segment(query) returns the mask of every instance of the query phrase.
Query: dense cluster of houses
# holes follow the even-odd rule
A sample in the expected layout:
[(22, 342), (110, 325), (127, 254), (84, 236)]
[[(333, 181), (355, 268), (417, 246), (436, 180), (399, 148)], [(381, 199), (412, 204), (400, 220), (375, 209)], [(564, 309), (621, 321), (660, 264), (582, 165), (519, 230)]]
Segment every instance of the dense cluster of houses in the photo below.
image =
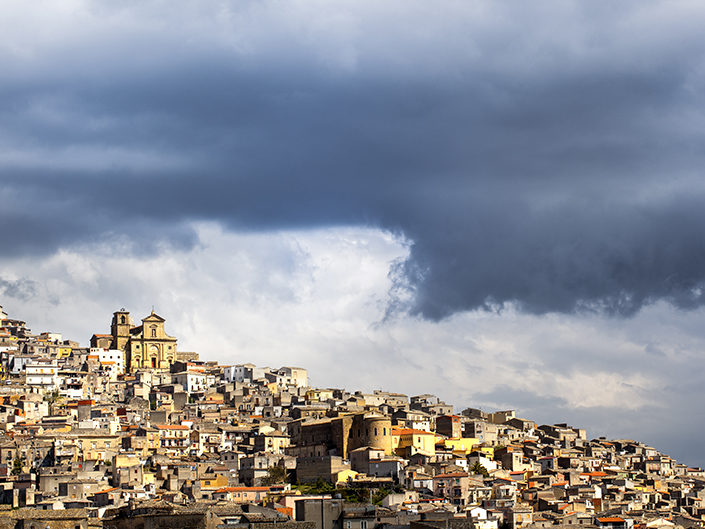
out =
[(177, 524), (185, 527), (287, 529), (507, 529), (578, 525), (611, 529), (701, 527), (705, 518), (705, 474), (634, 440), (588, 439), (584, 430), (564, 424), (542, 425), (516, 416), (513, 410), (491, 412), (468, 408), (456, 413), (452, 406), (429, 394), (410, 396), (384, 391), (366, 392), (310, 387), (306, 369), (289, 366), (274, 368), (245, 364), (223, 366), (177, 350), (177, 340), (164, 332), (164, 319), (152, 312), (136, 327), (125, 310), (115, 312), (110, 334), (94, 334), (86, 348), (55, 333), (32, 333), (23, 320), (13, 319), (0, 307), (0, 511), (0, 527), (36, 529), (85, 529), (89, 526), (159, 528)]

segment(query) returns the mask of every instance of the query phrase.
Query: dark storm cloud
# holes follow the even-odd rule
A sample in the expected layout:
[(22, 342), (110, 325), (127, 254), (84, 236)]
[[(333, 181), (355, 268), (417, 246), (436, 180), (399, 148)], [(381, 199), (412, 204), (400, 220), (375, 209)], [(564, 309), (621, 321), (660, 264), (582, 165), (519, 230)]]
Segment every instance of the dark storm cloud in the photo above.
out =
[(17, 299), (26, 300), (36, 295), (37, 288), (35, 282), (24, 278), (15, 280), (4, 279), (0, 276), (0, 294), (9, 298), (13, 298)]
[[(497, 309), (510, 301), (531, 312), (594, 310), (627, 315), (660, 298), (687, 309), (705, 301), (705, 190), (699, 174), (704, 160), (703, 42), (689, 7), (633, 4), (585, 6), (546, 2), (520, 8), (478, 2), (427, 13), (417, 4), (383, 13), (364, 3), (338, 6), (333, 12), (295, 13), (299, 25), (287, 23), (292, 14), (245, 8), (225, 24), (210, 13), (171, 13), (173, 27), (155, 23), (153, 30), (135, 15), (133, 35), (111, 34), (111, 20), (125, 21), (105, 6), (94, 21), (109, 30), (70, 38), (25, 56), (6, 51), (9, 75), (0, 82), (0, 156), (1, 243), (7, 253), (48, 252), (62, 246), (128, 235), (137, 249), (156, 249), (163, 240), (185, 246), (196, 242), (187, 222), (213, 219), (233, 229), (264, 230), (294, 227), (365, 224), (396, 232), (411, 242), (410, 259), (393, 270), (399, 285), (414, 293), (408, 310), (436, 319), (467, 309)], [(321, 29), (321, 20), (335, 24), (335, 14), (352, 19), (350, 34)], [(189, 26), (189, 16), (202, 21)]]

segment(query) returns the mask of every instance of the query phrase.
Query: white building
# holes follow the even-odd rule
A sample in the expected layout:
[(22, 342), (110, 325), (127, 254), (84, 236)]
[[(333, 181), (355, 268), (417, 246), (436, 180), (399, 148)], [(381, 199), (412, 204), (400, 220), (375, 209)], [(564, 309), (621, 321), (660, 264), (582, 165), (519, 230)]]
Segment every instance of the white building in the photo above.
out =
[(8, 370), (11, 374), (16, 375), (20, 374), (24, 371), (27, 364), (31, 363), (36, 362), (38, 358), (36, 356), (10, 352), (8, 352)]
[(114, 349), (90, 348), (90, 354), (98, 357), (99, 362), (103, 365), (109, 366), (114, 365), (118, 374), (124, 374), (125, 370), (124, 365), (124, 351)]
[(208, 387), (208, 376), (203, 372), (185, 371), (178, 373), (172, 375), (172, 383), (181, 385), (185, 389), (187, 393), (199, 393), (204, 392)]
[(64, 397), (71, 400), (79, 400), (84, 398), (83, 378), (78, 373), (63, 372), (58, 375), (57, 378), (59, 385), (60, 394)]
[(103, 432), (107, 434), (114, 435), (118, 433), (121, 429), (121, 425), (117, 416), (102, 416), (79, 421), (78, 425), (79, 429), (92, 430), (99, 432)]
[(250, 363), (245, 364), (240, 364), (226, 368), (224, 372), (224, 377), (227, 382), (251, 382), (258, 379), (264, 378), (266, 373), (271, 369), (267, 367), (258, 367)]
[(278, 372), (283, 378), (284, 385), (292, 385), (298, 387), (308, 387), (308, 375), (306, 369), (298, 367), (285, 366), (280, 368)]
[(61, 333), (46, 332), (42, 332), (39, 336), (48, 342), (54, 343), (58, 343), (62, 341), (63, 337)]
[(38, 392), (48, 391), (58, 389), (58, 365), (52, 362), (34, 361), (25, 365), (25, 384), (30, 387), (31, 391)]
[(227, 366), (223, 366), (223, 381), (227, 383), (231, 383), (235, 381), (235, 372), (236, 366), (233, 366), (229, 365)]
[(245, 382), (252, 382), (259, 379), (267, 379), (280, 385), (285, 386), (293, 385), (299, 387), (308, 387), (308, 377), (307, 370), (303, 368), (286, 366), (279, 369), (274, 369), (267, 367), (259, 367), (250, 363), (231, 366), (226, 366), (223, 372), (223, 377), (224, 381), (229, 383), (236, 382), (240, 383)]

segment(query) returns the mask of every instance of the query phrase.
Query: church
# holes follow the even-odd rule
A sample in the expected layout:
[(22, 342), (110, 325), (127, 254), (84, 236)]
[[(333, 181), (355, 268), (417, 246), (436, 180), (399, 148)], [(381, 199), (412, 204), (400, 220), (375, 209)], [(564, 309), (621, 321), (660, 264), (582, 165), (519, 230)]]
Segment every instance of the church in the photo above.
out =
[(94, 334), (91, 338), (90, 343), (91, 347), (124, 351), (126, 372), (133, 372), (139, 369), (168, 370), (175, 361), (180, 359), (177, 355), (177, 338), (167, 335), (164, 328), (165, 319), (153, 312), (141, 320), (143, 325), (135, 326), (129, 312), (123, 308), (113, 314), (111, 326), (111, 334)]

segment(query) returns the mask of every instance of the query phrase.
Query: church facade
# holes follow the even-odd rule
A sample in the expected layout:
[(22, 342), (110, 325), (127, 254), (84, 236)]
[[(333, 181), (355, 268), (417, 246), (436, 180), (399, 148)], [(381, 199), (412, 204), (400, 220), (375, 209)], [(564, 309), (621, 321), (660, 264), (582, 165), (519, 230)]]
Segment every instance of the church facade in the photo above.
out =
[(111, 333), (107, 335), (94, 334), (91, 339), (91, 347), (120, 350), (124, 352), (125, 358), (125, 367), (128, 372), (133, 372), (139, 369), (168, 370), (177, 358), (177, 339), (167, 334), (164, 328), (166, 320), (154, 312), (142, 319), (142, 325), (135, 326), (128, 311), (121, 309), (113, 314), (111, 325)]

